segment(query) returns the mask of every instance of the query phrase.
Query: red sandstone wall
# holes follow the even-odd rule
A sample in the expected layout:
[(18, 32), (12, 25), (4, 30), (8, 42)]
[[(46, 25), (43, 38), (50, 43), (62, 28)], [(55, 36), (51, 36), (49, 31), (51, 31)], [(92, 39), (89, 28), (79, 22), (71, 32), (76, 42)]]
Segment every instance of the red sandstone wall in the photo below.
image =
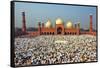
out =
[(36, 32), (27, 32), (29, 36), (38, 36), (39, 35), (38, 31)]
[(72, 28), (74, 29), (67, 29), (66, 27), (65, 32), (77, 32), (77, 29)]
[(91, 36), (92, 35), (96, 36), (97, 33), (95, 32), (91, 32)]
[(55, 28), (43, 28), (42, 27), (41, 32), (55, 32)]
[[(58, 30), (56, 29), (60, 27), (62, 29), (62, 33), (60, 34), (64, 34), (64, 25), (62, 24), (56, 24), (56, 25), (55, 29)], [(57, 35), (57, 30), (56, 33)]]
[(96, 36), (96, 32), (82, 32), (79, 34), (85, 34), (92, 35)]

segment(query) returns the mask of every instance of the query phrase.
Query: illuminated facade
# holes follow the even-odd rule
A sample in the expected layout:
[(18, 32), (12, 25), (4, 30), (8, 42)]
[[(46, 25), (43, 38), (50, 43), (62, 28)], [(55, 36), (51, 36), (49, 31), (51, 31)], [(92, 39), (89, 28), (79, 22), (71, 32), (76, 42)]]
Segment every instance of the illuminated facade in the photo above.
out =
[(85, 34), (96, 35), (96, 32), (93, 32), (92, 23), (92, 15), (90, 15), (90, 27), (88, 32), (81, 32), (80, 29), (80, 23), (79, 23), (72, 25), (74, 24), (70, 21), (67, 22), (65, 27), (64, 24), (62, 20), (62, 19), (59, 18), (56, 20), (55, 27), (52, 27), (51, 21), (49, 19), (46, 24), (39, 22), (38, 25), (38, 31), (31, 32), (33, 31), (30, 32), (26, 31), (26, 25), (25, 16), (25, 12), (22, 12), (22, 20), (23, 18), (22, 23), (22, 32), (25, 33), (26, 33), (31, 36), (42, 35), (78, 35)]

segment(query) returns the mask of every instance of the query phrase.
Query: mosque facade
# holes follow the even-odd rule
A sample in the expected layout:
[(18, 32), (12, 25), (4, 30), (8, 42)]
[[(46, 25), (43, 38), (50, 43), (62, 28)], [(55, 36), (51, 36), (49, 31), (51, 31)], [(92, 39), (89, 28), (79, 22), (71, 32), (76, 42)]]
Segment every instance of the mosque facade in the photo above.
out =
[(55, 24), (55, 25), (53, 28), (52, 25), (51, 20), (48, 20), (46, 24), (39, 22), (38, 25), (38, 31), (29, 32), (25, 29), (27, 29), (26, 26), (25, 13), (26, 12), (22, 12), (22, 32), (27, 34), (28, 35), (32, 36), (41, 35), (78, 35), (85, 34), (96, 35), (96, 32), (93, 31), (92, 22), (92, 15), (88, 16), (90, 17), (90, 21), (89, 25), (90, 23), (89, 27), (89, 31), (87, 32), (81, 32), (80, 29), (80, 23), (74, 24), (70, 21), (67, 22), (66, 25), (64, 24), (62, 19), (61, 18), (57, 18)]

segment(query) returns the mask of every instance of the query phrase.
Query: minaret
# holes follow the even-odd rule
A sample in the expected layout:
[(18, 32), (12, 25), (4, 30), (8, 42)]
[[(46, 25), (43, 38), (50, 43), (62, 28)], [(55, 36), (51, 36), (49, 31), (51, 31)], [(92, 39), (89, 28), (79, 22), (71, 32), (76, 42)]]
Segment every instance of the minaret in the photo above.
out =
[(22, 12), (22, 32), (25, 33), (26, 31), (26, 23), (25, 16), (25, 12)]
[(74, 27), (77, 28), (77, 24), (75, 24)]
[(44, 28), (44, 23), (42, 23), (42, 28)]
[(40, 36), (41, 33), (41, 22), (39, 22), (38, 25), (38, 32)]
[(80, 33), (80, 23), (77, 23), (77, 35), (81, 34)]
[(92, 31), (92, 15), (90, 15), (90, 29), (89, 29), (91, 33)]

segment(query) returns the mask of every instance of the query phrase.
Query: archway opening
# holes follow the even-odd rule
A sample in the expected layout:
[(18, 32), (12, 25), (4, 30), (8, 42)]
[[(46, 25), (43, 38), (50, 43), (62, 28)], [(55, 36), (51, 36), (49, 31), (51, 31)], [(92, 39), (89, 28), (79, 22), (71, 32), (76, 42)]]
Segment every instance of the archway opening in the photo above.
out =
[(59, 27), (57, 29), (57, 34), (62, 34), (62, 29), (63, 28)]

